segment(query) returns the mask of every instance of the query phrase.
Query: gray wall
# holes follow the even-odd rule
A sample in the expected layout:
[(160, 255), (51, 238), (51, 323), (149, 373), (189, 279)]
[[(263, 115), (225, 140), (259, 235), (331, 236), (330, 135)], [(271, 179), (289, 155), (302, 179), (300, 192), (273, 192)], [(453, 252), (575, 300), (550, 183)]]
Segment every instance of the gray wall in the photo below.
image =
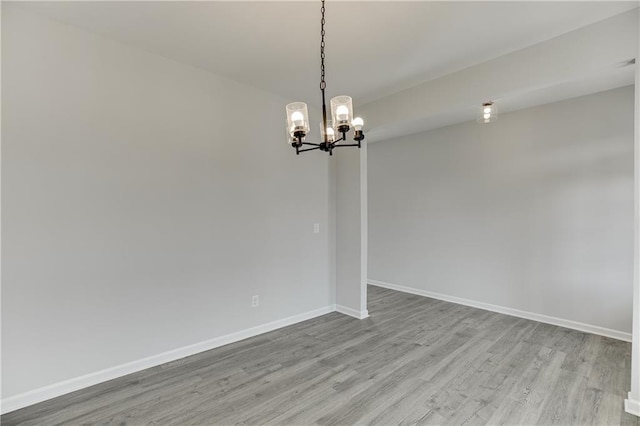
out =
[(631, 332), (633, 252), (633, 90), (632, 86), (502, 115), (495, 124), (481, 125), (471, 122), (369, 145), (369, 277), (374, 280), (570, 320), (626, 332)]
[[(329, 256), (328, 224), (329, 172), (327, 159), (320, 155), (295, 156), (284, 137), (284, 99), (85, 32), (21, 12), (17, 6), (2, 5), (2, 216), (3, 220), (2, 321), (2, 393), (5, 398), (40, 387), (335, 303)], [(253, 294), (261, 295), (261, 307), (252, 309), (249, 305)], [(322, 233), (313, 235), (313, 223), (320, 223)]]

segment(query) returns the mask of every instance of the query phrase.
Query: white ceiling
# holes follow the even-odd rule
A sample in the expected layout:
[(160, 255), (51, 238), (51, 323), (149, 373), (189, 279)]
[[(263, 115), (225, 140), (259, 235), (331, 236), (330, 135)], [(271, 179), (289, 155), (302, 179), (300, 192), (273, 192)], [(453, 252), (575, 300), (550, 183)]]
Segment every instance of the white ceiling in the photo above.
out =
[[(327, 5), (327, 95), (350, 94), (360, 105), (423, 82), (529, 46), (637, 7), (638, 1), (566, 2), (349, 2), (328, 0)], [(61, 2), (22, 2), (20, 7), (184, 63), (207, 69), (217, 74), (293, 99), (316, 103), (319, 96), (319, 2), (172, 2), (150, 1), (129, 2), (91, 1)]]
[[(516, 93), (496, 100), (500, 113), (512, 112), (522, 109), (573, 98), (589, 94), (613, 89), (633, 84), (635, 76), (635, 66), (630, 65), (617, 68), (604, 70), (600, 73), (577, 77), (573, 80), (560, 82), (547, 87), (529, 88), (524, 92)], [(478, 109), (478, 105), (467, 105), (467, 106), (443, 111), (411, 122), (401, 122), (388, 126), (367, 129), (366, 136), (368, 143), (374, 143), (464, 122), (474, 120)]]

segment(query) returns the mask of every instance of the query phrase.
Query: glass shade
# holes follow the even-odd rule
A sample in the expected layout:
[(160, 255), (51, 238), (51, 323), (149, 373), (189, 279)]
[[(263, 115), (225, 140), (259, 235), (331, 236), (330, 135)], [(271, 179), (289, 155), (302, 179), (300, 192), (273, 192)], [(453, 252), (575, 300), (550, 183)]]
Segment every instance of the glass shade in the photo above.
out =
[(294, 102), (286, 105), (287, 121), (287, 127), (289, 134), (293, 137), (297, 138), (297, 135), (304, 136), (310, 131), (309, 123), (307, 105), (303, 102)]
[(335, 140), (335, 132), (333, 128), (332, 123), (331, 121), (328, 121), (326, 131), (325, 130), (322, 122), (319, 124), (320, 128), (321, 139), (320, 142), (324, 142), (325, 140), (325, 132), (327, 135), (327, 142), (334, 142)]
[(343, 95), (341, 96), (336, 96), (330, 100), (331, 108), (332, 120), (336, 129), (340, 129), (341, 126), (346, 126), (346, 131), (349, 127), (353, 118), (353, 114), (352, 99), (348, 96)]
[(486, 123), (490, 123), (496, 121), (498, 118), (498, 110), (496, 105), (492, 102), (487, 102), (482, 104), (482, 106), (478, 109), (477, 116), (477, 122), (485, 124)]

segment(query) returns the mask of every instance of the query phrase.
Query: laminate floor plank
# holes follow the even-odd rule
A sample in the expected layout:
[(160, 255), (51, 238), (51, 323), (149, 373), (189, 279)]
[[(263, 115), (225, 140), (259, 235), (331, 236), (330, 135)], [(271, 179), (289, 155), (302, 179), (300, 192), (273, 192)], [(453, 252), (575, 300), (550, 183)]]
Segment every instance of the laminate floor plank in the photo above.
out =
[(328, 425), (498, 425), (613, 425), (640, 426), (640, 418), (624, 413), (623, 402), (630, 385), (630, 344), (586, 333), (372, 286), (368, 287), (369, 319), (357, 320), (336, 312), (136, 373), (3, 415), (2, 425), (305, 425), (309, 424)]

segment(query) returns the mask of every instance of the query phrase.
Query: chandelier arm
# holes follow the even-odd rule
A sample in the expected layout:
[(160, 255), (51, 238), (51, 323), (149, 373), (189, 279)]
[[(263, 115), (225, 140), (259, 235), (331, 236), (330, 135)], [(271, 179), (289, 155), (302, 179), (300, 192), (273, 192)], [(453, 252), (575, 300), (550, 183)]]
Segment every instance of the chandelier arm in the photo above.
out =
[(320, 146), (320, 144), (307, 142), (302, 142), (303, 145), (318, 146)]
[(335, 145), (334, 148), (343, 147), (347, 147), (358, 146), (359, 148), (360, 144), (338, 144), (340, 145)]
[(297, 150), (298, 153), (309, 151), (321, 149), (319, 148), (321, 147), (317, 146), (313, 148), (301, 149)]

